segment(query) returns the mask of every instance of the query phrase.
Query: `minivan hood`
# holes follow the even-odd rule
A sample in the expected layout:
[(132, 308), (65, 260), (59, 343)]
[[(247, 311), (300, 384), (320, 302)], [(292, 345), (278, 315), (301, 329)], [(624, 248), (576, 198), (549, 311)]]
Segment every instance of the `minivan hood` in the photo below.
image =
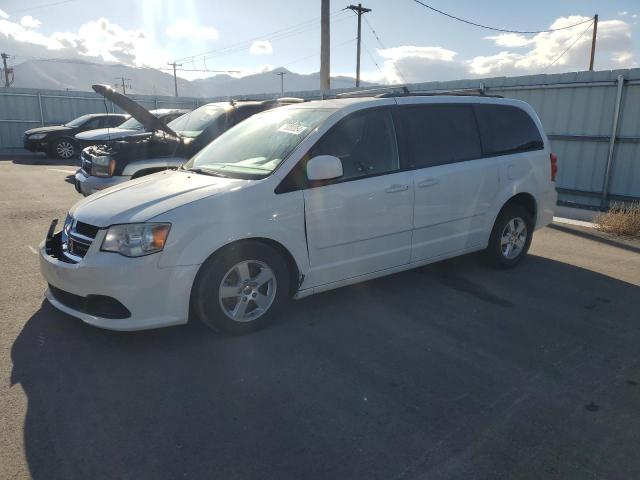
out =
[(178, 137), (180, 136), (169, 127), (161, 120), (152, 114), (146, 109), (135, 101), (116, 91), (108, 85), (97, 84), (92, 86), (93, 90), (108, 99), (141, 123), (149, 131), (161, 130), (174, 136)]
[(79, 133), (75, 135), (76, 139), (84, 141), (112, 140), (144, 132), (144, 131), (134, 129), (112, 128), (103, 128), (99, 129), (91, 130)]
[(75, 204), (69, 212), (76, 219), (94, 226), (103, 227), (121, 223), (144, 222), (162, 213), (203, 198), (224, 193), (231, 190), (236, 190), (255, 181), (209, 176), (181, 170), (167, 170), (126, 182), (89, 196)]

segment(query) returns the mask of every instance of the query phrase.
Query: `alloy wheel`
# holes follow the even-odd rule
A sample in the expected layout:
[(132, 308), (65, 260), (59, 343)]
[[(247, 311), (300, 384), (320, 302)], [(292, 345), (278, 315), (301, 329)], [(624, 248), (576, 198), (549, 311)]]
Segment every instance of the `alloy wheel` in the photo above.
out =
[(511, 260), (519, 256), (526, 244), (527, 238), (527, 227), (525, 221), (520, 217), (514, 217), (504, 227), (500, 240), (500, 246), (502, 255), (507, 259)]
[(269, 310), (276, 296), (277, 283), (275, 275), (271, 268), (264, 263), (256, 260), (246, 260), (238, 263), (228, 270), (220, 284), (218, 296), (220, 305), (224, 313), (231, 319), (238, 322), (249, 322), (257, 319)]
[(63, 159), (67, 159), (71, 158), (74, 154), (75, 149), (73, 144), (68, 141), (64, 140), (57, 143), (56, 148), (56, 152), (59, 157)]

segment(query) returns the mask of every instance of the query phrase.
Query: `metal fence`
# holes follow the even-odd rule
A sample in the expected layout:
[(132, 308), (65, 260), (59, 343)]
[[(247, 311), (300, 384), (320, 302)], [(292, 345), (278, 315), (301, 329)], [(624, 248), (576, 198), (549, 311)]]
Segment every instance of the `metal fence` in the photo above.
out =
[[(608, 206), (610, 202), (640, 200), (640, 69), (478, 79), (412, 84), (407, 87), (412, 91), (432, 91), (458, 89), (481, 88), (490, 93), (523, 100), (532, 105), (539, 115), (559, 160), (558, 187), (560, 202), (595, 208)], [(0, 148), (21, 147), (22, 133), (29, 128), (62, 123), (86, 113), (119, 110), (95, 93), (24, 89), (0, 89)], [(213, 101), (225, 100), (230, 97), (190, 98), (162, 97), (130, 95), (148, 108), (179, 107), (194, 107)], [(320, 91), (288, 92), (287, 95), (305, 98), (319, 98)], [(272, 98), (273, 94), (259, 94), (250, 96), (255, 99)]]

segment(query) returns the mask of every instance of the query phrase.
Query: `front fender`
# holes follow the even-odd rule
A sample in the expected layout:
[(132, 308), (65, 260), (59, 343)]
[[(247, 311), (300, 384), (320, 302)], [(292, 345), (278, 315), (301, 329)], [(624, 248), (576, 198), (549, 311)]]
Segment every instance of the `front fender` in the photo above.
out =
[(274, 185), (280, 180), (273, 177), (247, 187), (202, 199), (157, 216), (152, 221), (172, 222), (172, 227), (160, 261), (160, 267), (199, 265), (206, 261), (209, 256), (221, 248), (239, 240), (253, 239), (266, 239), (279, 243), (289, 252), (295, 261), (301, 274), (305, 274), (309, 269), (305, 230), (304, 203), (301, 190), (278, 195), (274, 193)]

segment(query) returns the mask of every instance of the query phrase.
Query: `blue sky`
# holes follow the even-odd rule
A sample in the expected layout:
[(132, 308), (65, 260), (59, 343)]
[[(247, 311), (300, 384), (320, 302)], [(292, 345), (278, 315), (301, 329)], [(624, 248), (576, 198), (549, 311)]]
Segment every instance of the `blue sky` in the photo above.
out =
[[(3, 0), (0, 12), (0, 46), (16, 57), (16, 62), (31, 56), (97, 59), (158, 67), (170, 60), (214, 50), (206, 59), (207, 69), (238, 70), (243, 74), (281, 66), (304, 74), (319, 70), (319, 0), (275, 1), (235, 0), (227, 1), (110, 0), (106, 2), (80, 0), (39, 8), (56, 0)], [(364, 4), (373, 10), (366, 18), (379, 35), (382, 46), (374, 37), (367, 24), (363, 22), (363, 40), (367, 51), (363, 51), (362, 69), (364, 78), (411, 81), (540, 72), (584, 31), (587, 24), (554, 34), (498, 37), (496, 33), (459, 23), (430, 11), (410, 0), (369, 0)], [(635, 66), (639, 54), (634, 41), (639, 32), (640, 2), (629, 0), (611, 1), (579, 0), (520, 2), (501, 0), (461, 0), (457, 1), (431, 0), (426, 2), (437, 8), (477, 22), (508, 29), (538, 30), (572, 24), (599, 12), (602, 41), (596, 57), (597, 70)], [(349, 3), (332, 0), (332, 74), (354, 74), (356, 18), (352, 12), (339, 12)], [(587, 68), (591, 33), (587, 30), (571, 50), (548, 69), (553, 72)], [(201, 56), (185, 63), (185, 68), (204, 68), (205, 64)], [(296, 29), (278, 37), (271, 33), (297, 25)], [(205, 74), (184, 72), (190, 78)], [(218, 51), (232, 45), (237, 46), (225, 52)]]

